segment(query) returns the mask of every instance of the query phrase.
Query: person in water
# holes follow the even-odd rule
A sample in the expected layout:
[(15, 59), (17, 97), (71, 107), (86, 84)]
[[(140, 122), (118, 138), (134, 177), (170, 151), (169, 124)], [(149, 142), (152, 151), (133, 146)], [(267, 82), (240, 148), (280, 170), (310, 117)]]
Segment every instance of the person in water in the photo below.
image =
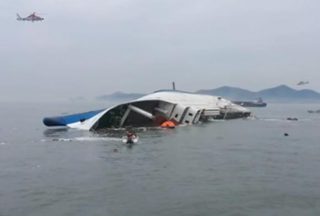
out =
[(126, 133), (127, 139), (127, 143), (133, 143), (133, 139), (137, 138), (136, 137), (136, 133), (134, 131), (130, 130), (129, 129)]

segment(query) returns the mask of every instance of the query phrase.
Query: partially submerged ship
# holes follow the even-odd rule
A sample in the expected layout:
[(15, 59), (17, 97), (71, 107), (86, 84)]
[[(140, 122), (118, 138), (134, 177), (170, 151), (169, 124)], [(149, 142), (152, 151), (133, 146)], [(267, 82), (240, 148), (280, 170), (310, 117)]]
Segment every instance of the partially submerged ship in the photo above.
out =
[(227, 119), (244, 118), (250, 116), (251, 112), (246, 108), (235, 104), (230, 101), (220, 97), (207, 95), (196, 94), (172, 90), (160, 90), (137, 99), (127, 102), (119, 104), (110, 108), (64, 116), (50, 117), (43, 118), (43, 123), (47, 126), (63, 126), (80, 129), (95, 131), (106, 129), (113, 129), (131, 127), (158, 127), (164, 122), (169, 120), (173, 122), (177, 125), (182, 124), (195, 124), (216, 119)]

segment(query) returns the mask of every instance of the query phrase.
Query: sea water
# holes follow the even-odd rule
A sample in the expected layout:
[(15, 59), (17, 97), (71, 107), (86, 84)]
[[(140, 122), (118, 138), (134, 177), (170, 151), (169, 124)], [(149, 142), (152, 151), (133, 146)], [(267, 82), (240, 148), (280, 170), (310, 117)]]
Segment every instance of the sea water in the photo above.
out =
[[(140, 142), (132, 146), (127, 146), (121, 142), (122, 133), (108, 134), (98, 134), (86, 131), (67, 129), (49, 129), (42, 125), (42, 118), (47, 116), (68, 114), (102, 108), (103, 106), (94, 107), (92, 103), (61, 104), (47, 103), (0, 103), (0, 216), (22, 215), (27, 216), (87, 215), (133, 216), (154, 215), (158, 216), (195, 215), (266, 215), (296, 216), (320, 215), (320, 115), (306, 113), (310, 109), (320, 109), (320, 104), (270, 104), (265, 108), (252, 108), (254, 117), (247, 119), (216, 121), (190, 126), (181, 126), (174, 129), (152, 130), (148, 129), (139, 131)], [(298, 118), (298, 121), (287, 121), (288, 117)]]

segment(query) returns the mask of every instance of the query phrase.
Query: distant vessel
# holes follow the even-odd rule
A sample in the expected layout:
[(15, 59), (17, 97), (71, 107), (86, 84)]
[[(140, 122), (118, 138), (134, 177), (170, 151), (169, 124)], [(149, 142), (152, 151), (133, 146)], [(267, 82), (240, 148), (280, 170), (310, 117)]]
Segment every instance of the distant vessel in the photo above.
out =
[(308, 113), (316, 113), (320, 114), (320, 109), (316, 110), (308, 110)]
[(247, 109), (241, 106), (235, 104), (230, 101), (220, 97), (190, 93), (172, 90), (162, 90), (145, 96), (135, 100), (124, 103), (105, 109), (83, 113), (65, 116), (49, 117), (43, 119), (43, 123), (47, 126), (66, 126), (71, 128), (75, 128), (87, 130), (96, 131), (103, 129), (110, 129), (125, 128), (129, 126), (136, 127), (144, 127), (161, 126), (162, 123), (169, 120), (175, 122), (175, 125), (184, 124), (195, 124), (204, 121), (209, 121), (212, 119), (227, 119), (242, 118), (250, 116), (251, 112)]
[(266, 107), (267, 105), (268, 104), (261, 99), (263, 98), (258, 98), (258, 100), (254, 101), (231, 101), (234, 103), (244, 107)]

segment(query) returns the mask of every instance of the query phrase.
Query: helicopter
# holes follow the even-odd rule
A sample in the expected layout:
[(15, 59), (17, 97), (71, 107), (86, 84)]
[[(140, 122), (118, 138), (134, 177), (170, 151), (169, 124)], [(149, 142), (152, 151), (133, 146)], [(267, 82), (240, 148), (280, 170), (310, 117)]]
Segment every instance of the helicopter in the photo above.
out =
[(309, 81), (300, 81), (296, 84), (299, 85), (305, 85), (309, 84)]
[(32, 13), (32, 14), (24, 18), (22, 17), (17, 13), (17, 20), (20, 21), (30, 21), (32, 22), (37, 21), (41, 21), (45, 19), (39, 16), (35, 15), (35, 12)]

